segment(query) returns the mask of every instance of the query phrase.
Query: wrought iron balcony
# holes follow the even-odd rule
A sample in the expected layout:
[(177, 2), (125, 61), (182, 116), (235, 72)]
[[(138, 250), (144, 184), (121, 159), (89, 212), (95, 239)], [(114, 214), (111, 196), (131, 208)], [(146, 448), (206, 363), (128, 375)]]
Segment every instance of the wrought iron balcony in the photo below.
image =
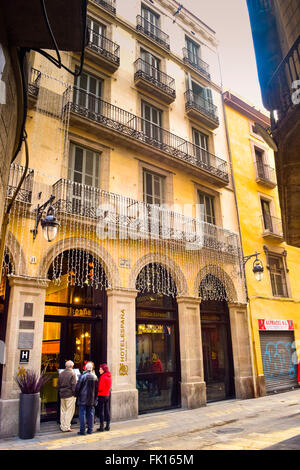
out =
[(262, 236), (267, 239), (278, 239), (282, 240), (283, 238), (283, 233), (282, 220), (273, 216), (266, 214), (265, 214), (261, 216), (263, 231), (263, 232)]
[(168, 35), (161, 30), (156, 26), (141, 16), (139, 14), (137, 17), (137, 22), (136, 29), (149, 37), (157, 43), (163, 47), (167, 49), (170, 49), (170, 40), (169, 35)]
[(198, 94), (195, 93), (191, 90), (187, 90), (184, 95), (185, 97), (185, 107), (187, 114), (191, 116), (202, 121), (212, 129), (216, 129), (219, 125), (218, 110), (215, 105)]
[(300, 80), (300, 36), (299, 36), (288, 53), (273, 75), (267, 87), (266, 92), (268, 102), (270, 110), (277, 111), (279, 121), (284, 117), (289, 109), (300, 104), (293, 101), (293, 95), (296, 90), (293, 86), (293, 83)]
[(199, 57), (186, 48), (183, 48), (183, 61), (206, 78), (210, 80), (211, 77), (209, 71), (209, 65), (205, 62)]
[(92, 0), (96, 3), (108, 11), (113, 14), (116, 14), (116, 1), (114, 0)]
[[(69, 110), (82, 118), (87, 118), (121, 136), (136, 142), (141, 143), (145, 146), (150, 146), (152, 157), (154, 154), (153, 150), (157, 151), (160, 159), (165, 155), (173, 157), (176, 162), (183, 162), (192, 166), (195, 170), (201, 170), (201, 175), (205, 174), (206, 179), (212, 179), (215, 184), (223, 186), (229, 183), (228, 166), (226, 161), (212, 154), (206, 150), (152, 123), (125, 110), (111, 104), (85, 91), (75, 87), (69, 87), (65, 92), (63, 102), (63, 110)], [(88, 125), (90, 132), (92, 126)]]
[(260, 162), (255, 162), (256, 168), (256, 181), (268, 187), (274, 188), (277, 184), (276, 177), (276, 171), (268, 165), (264, 164)]
[(93, 56), (93, 60), (99, 63), (99, 65), (103, 66), (109, 70), (109, 71), (113, 72), (119, 67), (120, 63), (120, 46), (107, 38), (97, 33), (90, 29), (89, 34), (89, 40), (86, 51), (86, 55), (89, 56), (89, 50), (97, 54)]
[(121, 239), (143, 240), (151, 238), (165, 242), (185, 244), (188, 250), (198, 250), (205, 249), (221, 251), (230, 255), (239, 256), (240, 252), (239, 238), (236, 233), (191, 217), (186, 216), (162, 207), (145, 203), (134, 199), (61, 178), (52, 187), (52, 193), (55, 197), (54, 206), (56, 213), (63, 213), (65, 217), (77, 216), (86, 219), (86, 224), (97, 224), (97, 234), (106, 238)]
[(135, 73), (134, 78), (136, 86), (151, 93), (167, 102), (168, 104), (174, 101), (176, 97), (175, 84), (175, 80), (171, 77), (166, 74), (148, 63), (140, 58), (134, 62)]
[[(17, 164), (12, 164), (10, 168), (8, 185), (7, 188), (7, 198), (10, 199), (13, 197), (23, 175), (25, 167)], [(16, 201), (26, 203), (31, 203), (32, 199), (32, 194), (34, 178), (34, 170), (30, 169), (27, 175), (24, 180), (16, 198)]]
[(40, 84), (41, 76), (41, 72), (38, 70), (34, 68), (31, 68), (31, 73), (28, 85), (28, 94), (34, 97), (35, 98), (38, 96)]

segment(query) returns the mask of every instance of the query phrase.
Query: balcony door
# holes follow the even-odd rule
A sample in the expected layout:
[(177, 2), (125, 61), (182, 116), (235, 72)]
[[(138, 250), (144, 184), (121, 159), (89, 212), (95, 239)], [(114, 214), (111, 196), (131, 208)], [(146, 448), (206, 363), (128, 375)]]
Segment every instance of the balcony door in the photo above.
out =
[(146, 73), (149, 76), (153, 78), (158, 81), (160, 81), (160, 60), (154, 56), (150, 53), (144, 50), (141, 50), (142, 67), (142, 71)]
[(273, 227), (271, 211), (270, 202), (266, 200), (262, 199), (261, 198), (261, 203), (262, 211), (264, 226), (265, 230), (267, 230), (271, 232), (273, 232)]
[(203, 163), (207, 167), (210, 163), (209, 159), (208, 146), (208, 136), (194, 129), (193, 130), (193, 131), (194, 154), (197, 160), (198, 164), (199, 164)]
[(79, 110), (88, 111), (88, 113), (101, 113), (101, 103), (100, 99), (102, 95), (102, 80), (95, 77), (83, 71), (80, 76), (75, 79), (74, 99), (74, 103)]
[(142, 102), (142, 110), (143, 126), (143, 130), (146, 136), (157, 141), (161, 142), (162, 138), (161, 132), (162, 118), (162, 112), (158, 109), (151, 105), (145, 102)]
[(74, 144), (71, 144), (70, 150), (69, 171), (69, 179), (75, 183), (71, 185), (70, 192), (67, 197), (72, 200), (72, 212), (81, 215), (89, 215), (91, 211), (95, 212), (97, 207), (97, 202), (95, 198), (97, 194), (92, 188), (99, 188), (100, 156), (100, 154)]
[(104, 48), (106, 35), (106, 26), (97, 22), (96, 22), (90, 18), (87, 18), (87, 24), (89, 31), (89, 45), (91, 48), (102, 49)]
[(157, 29), (159, 25), (159, 15), (158, 15), (149, 9), (143, 6), (142, 5), (141, 14), (141, 15), (143, 19), (143, 28), (146, 33), (150, 35), (156, 36), (157, 34)]
[(198, 65), (199, 60), (200, 46), (198, 45), (188, 38), (186, 38), (186, 45), (188, 56), (189, 61), (193, 64), (196, 65)]

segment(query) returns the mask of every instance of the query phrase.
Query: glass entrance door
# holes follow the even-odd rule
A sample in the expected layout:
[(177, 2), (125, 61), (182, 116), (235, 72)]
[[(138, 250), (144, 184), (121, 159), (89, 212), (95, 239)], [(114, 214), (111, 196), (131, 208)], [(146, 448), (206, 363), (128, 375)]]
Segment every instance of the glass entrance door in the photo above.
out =
[(178, 406), (178, 372), (176, 350), (176, 338), (175, 325), (170, 323), (155, 323), (151, 321), (151, 323), (137, 323), (136, 338), (136, 346), (137, 386), (139, 394), (139, 412), (141, 413), (159, 409), (164, 409)]
[(57, 382), (60, 365), (61, 339), (61, 322), (44, 322), (41, 365), (42, 371), (45, 371), (49, 379), (41, 391), (41, 417), (42, 421), (45, 417), (52, 418), (56, 418), (57, 414), (57, 405), (58, 401)]
[(64, 369), (66, 360), (72, 360), (74, 363), (74, 368), (78, 373), (82, 373), (85, 363), (91, 360), (95, 360), (91, 351), (92, 339), (92, 326), (91, 322), (78, 322), (70, 321), (64, 320), (58, 321), (44, 321), (42, 352), (42, 370), (45, 370), (49, 378), (41, 393), (41, 400), (42, 404), (41, 411), (41, 420), (47, 420), (56, 419), (59, 408), (59, 396), (57, 388), (57, 382), (60, 369)]

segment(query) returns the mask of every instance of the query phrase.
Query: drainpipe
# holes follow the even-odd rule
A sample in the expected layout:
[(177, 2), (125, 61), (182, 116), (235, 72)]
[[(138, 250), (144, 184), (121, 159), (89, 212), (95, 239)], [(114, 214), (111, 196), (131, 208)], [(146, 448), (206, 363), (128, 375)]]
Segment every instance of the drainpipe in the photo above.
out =
[[(225, 105), (223, 93), (223, 87), (222, 74), (220, 60), (219, 52), (217, 51), (221, 82), (222, 107), (225, 127), (226, 138), (228, 153), (229, 155), (230, 171), (232, 183), (237, 216), (238, 222), (238, 228), (240, 240), (242, 260), (244, 259), (244, 254), (243, 250), (241, 229), (238, 205), (236, 193), (236, 189), (232, 163), (232, 156), (229, 135), (228, 128), (228, 124), (225, 109)], [(255, 369), (254, 356), (255, 347), (253, 339), (253, 332), (252, 321), (250, 313), (250, 301), (248, 295), (245, 266), (243, 262), (243, 271), (245, 287), (247, 302), (247, 316), (248, 328), (250, 339), (251, 345), (250, 350), (251, 364), (253, 380), (254, 390), (254, 397), (257, 398), (258, 396), (257, 389), (256, 376)]]

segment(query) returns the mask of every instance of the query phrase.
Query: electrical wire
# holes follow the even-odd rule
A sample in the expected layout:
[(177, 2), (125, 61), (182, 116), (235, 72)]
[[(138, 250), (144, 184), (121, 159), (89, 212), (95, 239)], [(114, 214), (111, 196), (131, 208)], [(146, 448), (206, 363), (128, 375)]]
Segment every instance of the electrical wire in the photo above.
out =
[(79, 69), (75, 72), (71, 70), (62, 63), (58, 48), (58, 46), (53, 33), (48, 16), (45, 3), (45, 0), (40, 0), (42, 6), (44, 18), (50, 35), (53, 43), (58, 57), (57, 59), (48, 53), (41, 49), (31, 49), (42, 55), (46, 58), (52, 63), (59, 68), (62, 68), (66, 70), (71, 74), (76, 77), (80, 75), (83, 68), (85, 47), (87, 42), (87, 35), (86, 14), (87, 0), (83, 0), (82, 9), (82, 20), (84, 27), (84, 31), (82, 37), (82, 44), (80, 64)]

